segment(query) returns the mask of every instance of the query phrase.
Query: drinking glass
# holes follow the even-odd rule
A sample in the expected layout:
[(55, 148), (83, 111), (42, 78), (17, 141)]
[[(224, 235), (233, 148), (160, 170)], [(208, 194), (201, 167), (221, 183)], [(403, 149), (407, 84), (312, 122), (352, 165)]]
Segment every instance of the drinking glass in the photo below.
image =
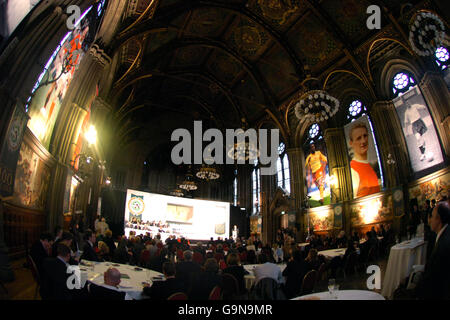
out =
[(339, 284), (335, 284), (334, 286), (333, 293), (333, 299), (337, 300), (338, 298)]
[(329, 279), (328, 286), (329, 292), (331, 296), (333, 296), (334, 288), (335, 290), (336, 283), (335, 279)]

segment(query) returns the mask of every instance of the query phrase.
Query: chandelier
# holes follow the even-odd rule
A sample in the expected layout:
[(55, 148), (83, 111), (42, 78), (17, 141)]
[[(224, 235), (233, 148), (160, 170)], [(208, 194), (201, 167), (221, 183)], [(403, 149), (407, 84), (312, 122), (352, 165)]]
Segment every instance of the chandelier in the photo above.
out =
[(193, 178), (192, 174), (187, 174), (185, 180), (178, 186), (182, 189), (189, 191), (197, 190), (198, 187), (193, 179)]
[(211, 167), (202, 165), (202, 166), (196, 174), (197, 177), (204, 180), (208, 181), (211, 180), (215, 180), (219, 178), (221, 176), (220, 175), (216, 168)]
[(246, 161), (250, 159), (250, 158), (255, 159), (259, 158), (260, 153), (258, 149), (256, 144), (246, 141), (244, 142), (240, 142), (236, 143), (230, 147), (227, 154), (229, 158), (230, 158), (236, 161), (237, 160)]
[(426, 56), (433, 55), (437, 48), (441, 46), (445, 37), (445, 26), (441, 19), (434, 13), (427, 11), (419, 11), (411, 18), (409, 26), (409, 40), (412, 48), (419, 56)]
[(178, 188), (175, 188), (174, 190), (170, 192), (170, 195), (178, 197), (180, 197), (184, 196), (184, 194), (182, 190)]
[(310, 90), (301, 96), (299, 101), (295, 104), (295, 113), (298, 119), (307, 118), (314, 122), (321, 122), (327, 120), (336, 114), (339, 109), (340, 104), (338, 100), (329, 94), (325, 91), (321, 90)]

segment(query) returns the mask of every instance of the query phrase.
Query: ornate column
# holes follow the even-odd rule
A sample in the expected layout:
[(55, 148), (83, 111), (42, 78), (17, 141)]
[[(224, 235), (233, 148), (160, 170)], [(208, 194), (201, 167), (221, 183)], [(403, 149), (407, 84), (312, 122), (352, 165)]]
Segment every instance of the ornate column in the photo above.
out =
[[(52, 197), (50, 201), (50, 214), (48, 220), (49, 226), (53, 227), (56, 223), (61, 225), (64, 187), (72, 157), (75, 151), (77, 140), (81, 132), (83, 122), (92, 103), (96, 95), (97, 85), (105, 66), (109, 64), (110, 59), (98, 45), (94, 44), (81, 62), (79, 68), (76, 72), (62, 104), (61, 109), (62, 111), (55, 125), (54, 134), (51, 146), (51, 152), (59, 160), (52, 180)], [(100, 107), (98, 112), (94, 110), (95, 104), (92, 108), (92, 114), (96, 114), (97, 119), (102, 120), (101, 116), (103, 107)], [(96, 208), (98, 194), (91, 194), (91, 205)]]
[(441, 140), (444, 154), (447, 161), (449, 161), (450, 155), (450, 96), (449, 91), (445, 82), (440, 73), (432, 72), (426, 72), (419, 84), (421, 90), (427, 103), (435, 124), (436, 128)]
[[(375, 129), (375, 134), (377, 138), (378, 149), (383, 166), (383, 174), (385, 182), (385, 186), (388, 188), (392, 188), (397, 186), (403, 182), (406, 183), (410, 175), (409, 164), (409, 158), (405, 141), (403, 137), (403, 133), (396, 113), (394, 104), (390, 101), (379, 101), (374, 103), (371, 109), (371, 117), (373, 121)], [(388, 164), (388, 157), (390, 153), (396, 164)]]
[[(265, 243), (269, 243), (273, 241), (274, 229), (280, 224), (275, 220), (277, 219), (269, 209), (269, 204), (275, 193), (277, 187), (275, 177), (274, 175), (261, 175), (260, 179), (260, 188), (261, 186), (260, 195), (260, 212), (262, 216), (263, 221), (262, 232), (262, 241)], [(268, 167), (267, 165), (264, 167)]]
[(253, 209), (252, 196), (252, 187), (251, 183), (252, 171), (252, 167), (249, 165), (239, 165), (238, 168), (238, 205), (243, 208), (246, 208), (247, 214), (251, 215)]
[(330, 175), (334, 175), (337, 179), (337, 186), (333, 188), (333, 203), (351, 200), (353, 196), (351, 178), (349, 166), (347, 147), (343, 129), (339, 128), (330, 128), (325, 130), (324, 137), (328, 154), (328, 162), (330, 173)]
[(304, 216), (305, 212), (303, 211), (305, 196), (304, 169), (303, 171), (304, 155), (302, 149), (297, 147), (298, 148), (288, 148), (286, 151), (288, 156), (289, 162), (290, 172), (291, 194), (291, 198), (293, 198), (294, 209), (296, 212), (296, 223), (300, 225), (298, 232), (304, 234), (307, 230), (304, 221)]
[(328, 157), (328, 162), (330, 174), (335, 176), (337, 181), (336, 185), (331, 187), (333, 196), (332, 202), (335, 203), (344, 202), (342, 218), (343, 216), (343, 226), (347, 234), (349, 233), (351, 228), (350, 209), (350, 201), (353, 197), (352, 184), (348, 156), (347, 146), (343, 129), (341, 128), (327, 128), (324, 133), (324, 137), (327, 149)]

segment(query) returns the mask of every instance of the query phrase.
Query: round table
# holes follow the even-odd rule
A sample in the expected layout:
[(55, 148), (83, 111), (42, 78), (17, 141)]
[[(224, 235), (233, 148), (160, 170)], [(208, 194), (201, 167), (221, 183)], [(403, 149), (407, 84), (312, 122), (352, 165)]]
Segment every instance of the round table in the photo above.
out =
[(410, 275), (413, 265), (424, 265), (426, 261), (426, 242), (421, 238), (414, 238), (414, 239), (402, 242), (393, 246), (390, 251), (389, 257), (382, 288), (382, 295), (389, 298), (392, 298), (393, 293), (398, 286), (404, 279)]
[[(255, 276), (253, 271), (256, 266), (258, 266), (258, 264), (253, 264), (249, 265), (243, 265), (244, 269), (250, 273), (244, 276), (245, 283), (247, 290), (250, 290), (252, 287), (255, 281)], [(286, 267), (286, 264), (277, 264), (280, 268), (281, 272), (283, 272)]]
[(372, 291), (360, 290), (340, 290), (336, 292), (337, 296), (337, 299), (333, 299), (328, 291), (325, 292), (315, 293), (298, 297), (291, 299), (292, 300), (316, 300), (313, 298), (318, 298), (318, 300), (386, 300), (383, 296), (377, 293)]
[(298, 246), (296, 247), (298, 247), (302, 250), (300, 251), (304, 251), (306, 247), (310, 245), (310, 243), (300, 243), (296, 245)]
[(343, 257), (345, 254), (346, 248), (341, 248), (337, 249), (333, 249), (321, 251), (318, 252), (318, 255), (324, 256), (327, 260), (330, 260), (336, 257)]
[(141, 295), (145, 282), (151, 285), (153, 283), (152, 278), (162, 278), (163, 274), (159, 272), (144, 268), (140, 271), (135, 269), (136, 266), (122, 264), (118, 264), (110, 262), (89, 262), (90, 266), (80, 265), (80, 270), (82, 274), (82, 277), (86, 277), (86, 280), (97, 285), (104, 285), (103, 273), (109, 268), (117, 268), (122, 275), (121, 282), (119, 285), (119, 291), (126, 292), (129, 297), (136, 300), (139, 300), (143, 298)]

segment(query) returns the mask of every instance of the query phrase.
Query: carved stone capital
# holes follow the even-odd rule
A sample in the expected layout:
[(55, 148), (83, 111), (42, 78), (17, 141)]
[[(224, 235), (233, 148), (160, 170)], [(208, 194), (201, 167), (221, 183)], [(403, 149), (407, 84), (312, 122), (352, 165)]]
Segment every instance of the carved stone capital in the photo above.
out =
[(105, 52), (104, 49), (100, 48), (97, 44), (93, 44), (88, 53), (104, 67), (110, 64), (112, 60)]

